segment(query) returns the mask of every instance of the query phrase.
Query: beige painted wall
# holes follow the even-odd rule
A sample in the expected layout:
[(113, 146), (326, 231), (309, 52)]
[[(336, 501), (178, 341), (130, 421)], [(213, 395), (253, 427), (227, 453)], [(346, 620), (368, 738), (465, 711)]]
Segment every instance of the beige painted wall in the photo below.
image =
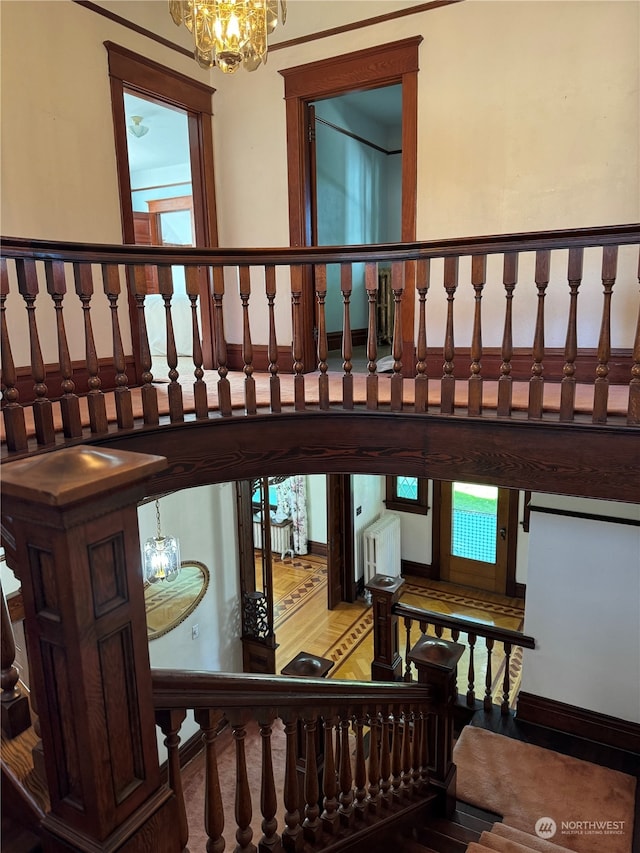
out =
[[(479, 2), (472, 0), (270, 53), (268, 64), (254, 73), (229, 76), (201, 71), (193, 61), (68, 1), (30, 2), (2, 1), (2, 233), (42, 238), (118, 243), (121, 233), (105, 41), (109, 39), (214, 86), (214, 136), (220, 243), (224, 246), (275, 246), (288, 244), (285, 110), (281, 69), (420, 33), (418, 189), (417, 233), (418, 239), (622, 223), (640, 220), (639, 153), (639, 3), (610, 0)], [(294, 0), (289, 5), (289, 21), (278, 37), (288, 39), (305, 30), (306, 19), (328, 27), (362, 16), (364, 3)], [(613, 345), (630, 347), (637, 308), (635, 260), (624, 252), (613, 307)], [(595, 345), (602, 294), (597, 260), (587, 268), (581, 295), (580, 346)], [(562, 259), (551, 271), (559, 286), (547, 295), (547, 346), (563, 345), (566, 321), (566, 275)], [(532, 336), (535, 288), (524, 258), (515, 308), (516, 333), (528, 344)], [(131, 3), (130, 16), (167, 37), (189, 41), (169, 20), (165, 2)], [(495, 269), (496, 287), (485, 292), (485, 346), (499, 345), (502, 319), (500, 271)], [(470, 316), (472, 290), (462, 265), (456, 343), (467, 346), (470, 332), (459, 319)], [(441, 343), (444, 302), (441, 289), (432, 286), (430, 345)], [(9, 315), (15, 325), (16, 362), (27, 361), (23, 320), (16, 320), (15, 300), (9, 299)], [(265, 312), (256, 295), (251, 308), (254, 343), (266, 343)], [(278, 303), (278, 337), (283, 344), (291, 340), (290, 307), (285, 296)], [(239, 304), (228, 302), (225, 321), (229, 341), (241, 340)], [(108, 324), (97, 323), (100, 355), (109, 355)], [(394, 3), (366, 3), (369, 15), (390, 10)], [(82, 336), (71, 333), (74, 358), (82, 351)], [(104, 5), (125, 14), (130, 5), (105, 1)], [(45, 340), (45, 359), (54, 360), (55, 344)]]

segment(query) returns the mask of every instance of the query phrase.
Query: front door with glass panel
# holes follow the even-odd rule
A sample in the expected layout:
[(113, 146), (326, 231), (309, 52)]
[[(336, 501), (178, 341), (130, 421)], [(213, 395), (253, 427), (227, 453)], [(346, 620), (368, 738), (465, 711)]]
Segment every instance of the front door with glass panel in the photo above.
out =
[(509, 515), (514, 505), (513, 496), (509, 490), (489, 486), (457, 482), (443, 483), (441, 485), (441, 508), (440, 517), (441, 579), (453, 583), (502, 594), (506, 594), (509, 555), (514, 552), (509, 549)]

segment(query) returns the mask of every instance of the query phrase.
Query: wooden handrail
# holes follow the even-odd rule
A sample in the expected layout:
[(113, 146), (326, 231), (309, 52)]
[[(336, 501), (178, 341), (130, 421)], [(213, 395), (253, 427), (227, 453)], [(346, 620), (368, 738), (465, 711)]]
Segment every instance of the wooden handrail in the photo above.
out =
[(408, 618), (417, 622), (427, 622), (432, 625), (439, 626), (446, 629), (472, 633), (478, 636), (489, 638), (499, 642), (509, 643), (525, 648), (534, 649), (536, 645), (534, 638), (520, 632), (489, 625), (469, 619), (460, 618), (400, 603), (396, 603), (392, 608), (395, 615), (402, 618)]
[(479, 255), (518, 251), (522, 252), (560, 248), (634, 244), (640, 240), (640, 222), (622, 225), (550, 231), (526, 232), (405, 243), (320, 247), (256, 248), (191, 248), (179, 250), (174, 247), (161, 247), (107, 244), (92, 244), (39, 240), (17, 237), (0, 237), (3, 255), (8, 258), (28, 257), (37, 260), (61, 260), (70, 262), (91, 259), (93, 263), (116, 263), (133, 264), (148, 263), (153, 259), (162, 264), (200, 265), (205, 264), (239, 265), (244, 264), (256, 265), (271, 264), (277, 265), (351, 262), (416, 260), (439, 257)]
[(374, 707), (388, 704), (423, 703), (429, 701), (429, 690), (423, 685), (413, 684), (331, 680), (255, 674), (236, 674), (160, 669), (152, 669), (152, 681), (155, 708), (206, 708), (214, 706), (220, 709), (259, 708), (263, 709), (284, 706), (292, 708), (307, 708), (312, 704), (319, 710), (330, 706), (364, 704)]

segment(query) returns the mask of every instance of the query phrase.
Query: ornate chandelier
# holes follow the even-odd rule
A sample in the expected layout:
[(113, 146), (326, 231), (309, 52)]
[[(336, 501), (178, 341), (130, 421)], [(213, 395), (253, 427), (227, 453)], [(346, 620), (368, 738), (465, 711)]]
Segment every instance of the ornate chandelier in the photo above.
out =
[(169, 8), (171, 16), (176, 25), (184, 24), (194, 37), (195, 45), (194, 57), (201, 66), (208, 69), (217, 64), (223, 72), (234, 73), (241, 64), (251, 72), (267, 59), (267, 36), (274, 30), (280, 18), (284, 26), (286, 18), (286, 0), (238, 0), (169, 0)]
[(146, 540), (143, 549), (143, 569), (145, 582), (153, 584), (161, 580), (166, 580), (170, 582), (176, 579), (181, 569), (180, 550), (179, 540), (173, 536), (163, 536), (161, 530), (159, 501), (155, 500), (157, 535)]

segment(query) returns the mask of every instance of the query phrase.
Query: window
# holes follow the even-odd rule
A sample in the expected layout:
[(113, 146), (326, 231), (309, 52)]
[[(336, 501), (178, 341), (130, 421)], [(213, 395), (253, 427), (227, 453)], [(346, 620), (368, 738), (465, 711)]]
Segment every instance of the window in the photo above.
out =
[(424, 478), (401, 476), (387, 476), (386, 481), (386, 497), (385, 502), (387, 509), (426, 515), (429, 509), (428, 502), (428, 480)]

